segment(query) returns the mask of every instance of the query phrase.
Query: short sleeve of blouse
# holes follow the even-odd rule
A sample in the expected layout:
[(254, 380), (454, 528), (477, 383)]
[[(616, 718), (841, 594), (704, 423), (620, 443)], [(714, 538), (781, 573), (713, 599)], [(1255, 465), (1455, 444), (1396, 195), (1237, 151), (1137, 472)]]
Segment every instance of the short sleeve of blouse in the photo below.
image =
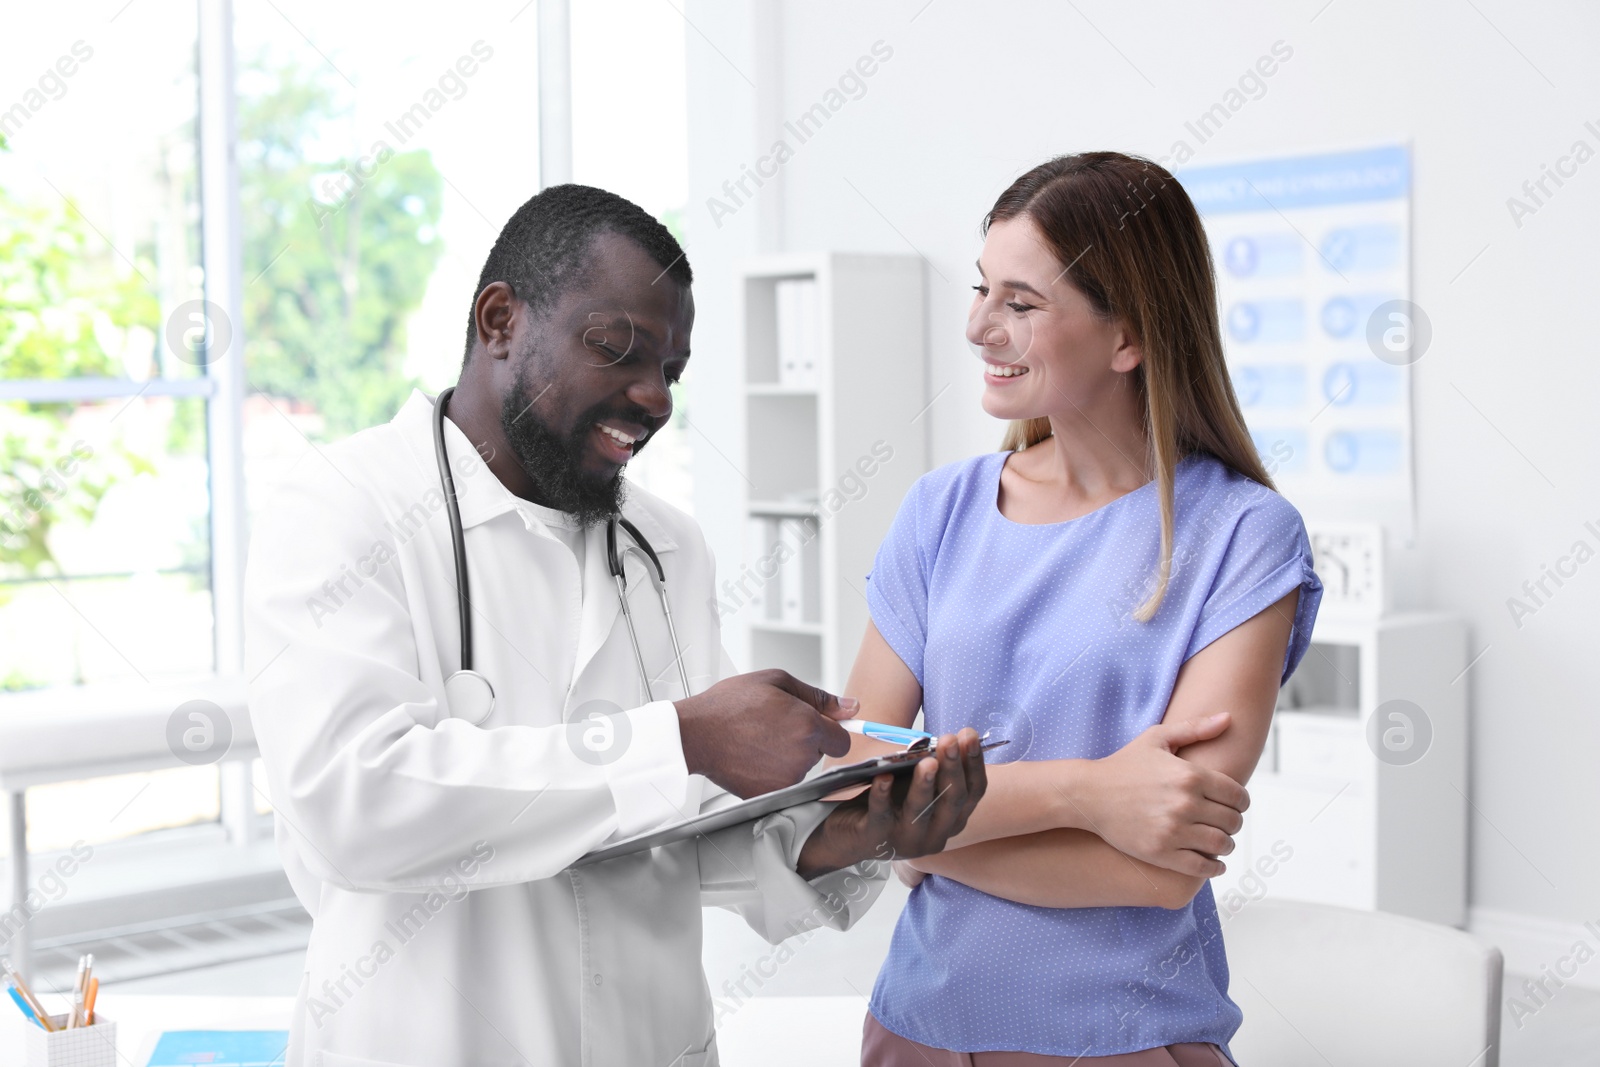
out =
[(1298, 588), (1300, 592), (1281, 678), (1286, 681), (1306, 653), (1322, 593), (1322, 585), (1312, 567), (1312, 554), (1304, 526), (1296, 509), (1274, 491), (1266, 490), (1243, 510), (1233, 528), (1227, 548), (1203, 606), (1186, 654), (1186, 659)]
[(904, 499), (888, 532), (878, 549), (871, 572), (867, 576), (867, 598), (872, 621), (887, 642), (912, 672), (920, 685), (924, 683), (923, 656), (927, 635), (927, 616), (932, 559), (930, 530), (924, 526), (927, 477), (915, 483)]

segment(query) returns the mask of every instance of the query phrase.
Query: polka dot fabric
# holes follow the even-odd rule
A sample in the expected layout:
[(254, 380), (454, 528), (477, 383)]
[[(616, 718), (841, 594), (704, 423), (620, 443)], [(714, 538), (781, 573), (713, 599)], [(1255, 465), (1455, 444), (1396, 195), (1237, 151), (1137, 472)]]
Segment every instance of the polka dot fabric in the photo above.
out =
[[(1179, 669), (1189, 656), (1299, 587), (1301, 594), (1282, 673), (1286, 680), (1307, 649), (1321, 593), (1301, 517), (1284, 498), (1202, 454), (1185, 458), (1176, 470), (1174, 571), (1161, 608), (1149, 623), (1132, 617), (1151, 592), (1159, 551), (1159, 500), (1153, 482), (1068, 523), (1025, 525), (1006, 519), (996, 507), (1004, 451), (961, 461), (925, 475), (910, 491), (877, 555), (867, 591), (873, 622), (922, 684), (927, 729), (943, 733), (970, 726), (1013, 741), (989, 755), (994, 762), (1104, 757), (1164, 716)], [(1183, 1042), (1229, 1043), (1242, 1015), (1227, 993), (1228, 971), (1214, 899), (1208, 885), (1183, 909), (1132, 907), (1053, 909), (1012, 903), (935, 875), (913, 891), (872, 994), (871, 1012), (888, 1029), (926, 1045), (966, 1052), (1012, 1050), (1069, 1057), (1110, 1055)]]

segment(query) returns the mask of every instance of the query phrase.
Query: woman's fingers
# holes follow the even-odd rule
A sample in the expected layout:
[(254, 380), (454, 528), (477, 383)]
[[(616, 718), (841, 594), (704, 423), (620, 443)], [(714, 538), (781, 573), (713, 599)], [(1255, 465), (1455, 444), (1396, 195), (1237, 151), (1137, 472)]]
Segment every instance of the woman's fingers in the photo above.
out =
[(987, 784), (985, 767), (982, 760), (981, 743), (974, 730), (964, 729), (956, 736), (957, 761), (953, 773), (962, 783), (962, 794), (960, 802), (950, 808), (949, 821), (945, 827), (946, 839), (962, 832), (971, 814), (981, 799)]
[(1215, 878), (1225, 872), (1226, 866), (1221, 861), (1195, 851), (1180, 850), (1174, 854), (1173, 863), (1161, 865), (1182, 874), (1207, 879)]
[(1200, 775), (1200, 791), (1203, 797), (1214, 802), (1225, 805), (1239, 812), (1245, 812), (1249, 806), (1249, 794), (1245, 787), (1224, 773), (1207, 768), (1198, 768)]
[(1237, 845), (1231, 836), (1214, 827), (1202, 825), (1190, 825), (1181, 828), (1164, 844), (1139, 857), (1155, 865), (1184, 873), (1197, 873), (1186, 858), (1191, 855), (1222, 856), (1231, 854)]
[(1232, 837), (1213, 827), (1199, 826), (1194, 827), (1184, 843), (1184, 848), (1210, 856), (1230, 855), (1236, 849), (1236, 843)]
[(957, 735), (948, 735), (940, 739), (939, 745), (940, 757), (939, 787), (935, 801), (935, 826), (947, 835), (953, 821), (962, 816), (967, 803), (968, 789), (965, 764), (962, 758), (962, 747)]
[(969, 790), (975, 801), (986, 790), (987, 780), (982, 738), (972, 728), (965, 728), (957, 735), (962, 747)]
[(1232, 721), (1228, 712), (1221, 712), (1201, 719), (1185, 720), (1172, 723), (1160, 723), (1145, 732), (1150, 735), (1173, 752), (1192, 744), (1219, 736)]
[(1243, 815), (1237, 810), (1224, 804), (1207, 800), (1201, 802), (1194, 816), (1194, 822), (1198, 825), (1210, 826), (1230, 835), (1236, 834), (1241, 830), (1244, 820)]

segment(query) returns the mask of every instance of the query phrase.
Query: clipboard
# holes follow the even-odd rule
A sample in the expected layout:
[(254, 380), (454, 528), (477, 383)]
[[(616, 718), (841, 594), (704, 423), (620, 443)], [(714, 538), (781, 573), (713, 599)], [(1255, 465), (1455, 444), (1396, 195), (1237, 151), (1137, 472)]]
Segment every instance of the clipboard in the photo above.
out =
[[(586, 854), (571, 866), (577, 868), (632, 854), (759, 819), (777, 811), (826, 798), (831, 794), (870, 782), (872, 778), (885, 773), (900, 774), (908, 771), (930, 754), (931, 742), (922, 740), (901, 751), (851, 764), (836, 767), (791, 786), (731, 804), (668, 826), (643, 833)], [(984, 741), (980, 747), (985, 752), (1009, 742), (1005, 740)]]

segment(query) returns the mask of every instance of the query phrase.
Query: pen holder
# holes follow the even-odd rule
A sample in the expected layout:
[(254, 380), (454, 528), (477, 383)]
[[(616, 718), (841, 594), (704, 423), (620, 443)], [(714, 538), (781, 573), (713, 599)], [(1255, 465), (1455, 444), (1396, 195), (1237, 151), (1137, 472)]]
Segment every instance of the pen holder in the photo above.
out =
[(26, 1067), (117, 1067), (116, 1040), (116, 1026), (113, 1021), (100, 1017), (97, 1013), (94, 1025), (65, 1030), (66, 1014), (51, 1016), (51, 1022), (58, 1029), (51, 1033), (31, 1023), (27, 1028), (27, 1050)]

